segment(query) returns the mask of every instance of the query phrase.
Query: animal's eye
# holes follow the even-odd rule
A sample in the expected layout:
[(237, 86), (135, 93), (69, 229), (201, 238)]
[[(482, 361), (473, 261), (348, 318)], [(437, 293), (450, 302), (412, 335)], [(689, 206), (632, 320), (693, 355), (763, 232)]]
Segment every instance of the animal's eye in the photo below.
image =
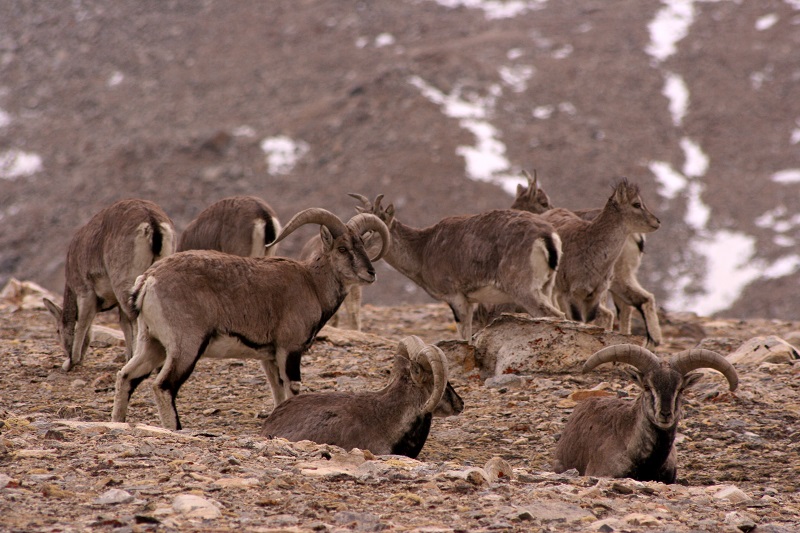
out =
[(347, 248), (343, 246), (340, 246), (338, 249), (339, 252), (343, 254), (347, 253)]
[(642, 204), (639, 202), (635, 202), (632, 204), (634, 208), (638, 209), (642, 208)]

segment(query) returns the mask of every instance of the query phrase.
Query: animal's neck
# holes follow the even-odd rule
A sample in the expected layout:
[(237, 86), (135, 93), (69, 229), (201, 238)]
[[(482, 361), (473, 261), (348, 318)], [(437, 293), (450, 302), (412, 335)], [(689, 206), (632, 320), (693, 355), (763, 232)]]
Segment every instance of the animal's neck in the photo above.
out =
[(637, 412), (637, 418), (635, 426), (635, 432), (630, 441), (628, 453), (632, 460), (630, 477), (641, 480), (652, 479), (663, 466), (672, 450), (677, 430), (677, 422), (667, 429), (660, 428), (651, 423), (647, 418), (642, 408), (642, 397), (636, 402)]
[(339, 276), (331, 276), (331, 266), (328, 259), (324, 256), (317, 256), (311, 260), (308, 268), (318, 298), (321, 306), (323, 315), (328, 317), (333, 316), (349, 292), (349, 287), (344, 285)]
[(421, 263), (420, 252), (420, 247), (416, 245), (423, 239), (425, 230), (413, 228), (395, 220), (392, 226), (391, 233), (392, 243), (388, 251), (383, 258), (389, 264), (404, 275), (416, 281), (418, 277)]
[(589, 225), (595, 230), (594, 242), (598, 249), (606, 250), (602, 261), (608, 265), (612, 265), (616, 260), (621, 252), (628, 235), (628, 231), (623, 223), (620, 212), (618, 207), (612, 204), (608, 204)]

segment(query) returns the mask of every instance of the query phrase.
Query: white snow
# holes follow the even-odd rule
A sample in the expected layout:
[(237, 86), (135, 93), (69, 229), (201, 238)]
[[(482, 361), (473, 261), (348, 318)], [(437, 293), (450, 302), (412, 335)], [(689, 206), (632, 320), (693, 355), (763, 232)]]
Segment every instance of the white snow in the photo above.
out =
[(775, 25), (778, 22), (779, 18), (777, 14), (772, 13), (761, 17), (756, 21), (755, 28), (759, 31), (763, 31), (768, 29)]
[(382, 47), (389, 46), (395, 44), (395, 38), (391, 34), (385, 33), (380, 33), (375, 39), (375, 47)]
[(303, 141), (296, 141), (286, 136), (276, 136), (263, 139), (260, 146), (267, 156), (268, 172), (273, 175), (290, 173), (296, 164), (309, 150), (309, 145)]
[(688, 177), (700, 177), (706, 174), (709, 166), (709, 161), (708, 156), (704, 153), (699, 145), (687, 137), (683, 137), (679, 143), (684, 152), (685, 160), (683, 168), (683, 174)]
[(520, 65), (518, 66), (504, 66), (499, 68), (499, 74), (503, 82), (510, 87), (512, 91), (519, 93), (524, 92), (527, 88), (527, 81), (533, 77), (535, 71), (533, 67), (525, 65)]
[(489, 120), (495, 108), (498, 97), (502, 94), (502, 90), (498, 84), (490, 86), (488, 93), (482, 96), (477, 94), (463, 95), (460, 87), (455, 87), (450, 94), (446, 94), (417, 76), (412, 76), (408, 81), (420, 91), (423, 96), (433, 103), (441, 107), (445, 115), (459, 120), (459, 126), (475, 135), (475, 144), (471, 146), (459, 146), (455, 152), (464, 158), (467, 176), (473, 180), (493, 183), (501, 187), (510, 194), (515, 194), (517, 184), (524, 183), (524, 180), (513, 171), (512, 166), (506, 155), (506, 146), (500, 139), (501, 133)]
[(775, 173), (771, 176), (772, 181), (778, 183), (785, 184), (800, 183), (800, 168), (796, 169), (788, 169), (779, 171)]
[(11, 115), (6, 112), (5, 110), (1, 109), (0, 110), (0, 128), (8, 126), (11, 122)]
[(686, 115), (689, 104), (689, 91), (684, 80), (680, 75), (673, 73), (667, 73), (664, 86), (662, 93), (669, 99), (669, 110), (672, 117), (673, 124), (677, 127), (681, 125)]
[(30, 176), (42, 170), (43, 166), (41, 157), (38, 154), (26, 152), (19, 150), (13, 149), (0, 153), (0, 178), (12, 180), (22, 177)]
[(120, 84), (124, 81), (124, 74), (118, 71), (114, 71), (107, 81), (107, 87), (114, 87)]
[(671, 0), (662, 2), (663, 6), (658, 12), (655, 17), (648, 25), (651, 40), (644, 50), (658, 62), (663, 62), (677, 51), (677, 43), (687, 36), (690, 27), (693, 23), (695, 14), (694, 0)]
[(686, 188), (688, 181), (685, 176), (674, 170), (668, 162), (653, 161), (648, 164), (649, 170), (653, 173), (660, 186), (657, 193), (668, 200), (674, 199), (680, 192)]
[(528, 11), (541, 9), (547, 2), (547, 0), (530, 0), (526, 1), (522, 0), (433, 0), (440, 5), (452, 9), (460, 7), (483, 10), (487, 19), (511, 18)]

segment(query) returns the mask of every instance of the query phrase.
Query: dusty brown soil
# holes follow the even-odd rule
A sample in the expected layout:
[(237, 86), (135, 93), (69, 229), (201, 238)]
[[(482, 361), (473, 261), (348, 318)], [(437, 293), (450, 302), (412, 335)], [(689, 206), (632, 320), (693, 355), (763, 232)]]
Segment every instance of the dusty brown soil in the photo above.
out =
[[(146, 381), (135, 394), (129, 410), (129, 427), (109, 424), (115, 372), (120, 368), (121, 347), (94, 345), (83, 364), (66, 374), (60, 368), (62, 357), (49, 315), (44, 310), (14, 310), (6, 304), (0, 311), (0, 529), (8, 531), (167, 531), (171, 530), (324, 531), (412, 530), (417, 531), (750, 531), (796, 531), (800, 523), (800, 364), (764, 364), (739, 368), (740, 390), (730, 395), (719, 375), (709, 375), (688, 395), (679, 446), (679, 482), (672, 485), (549, 474), (549, 456), (574, 402), (567, 398), (570, 392), (606, 381), (610, 390), (631, 394), (637, 392), (618, 370), (598, 371), (590, 375), (544, 374), (521, 368), (523, 383), (491, 388), (474, 372), (457, 371), (451, 380), (467, 405), (460, 416), (435, 420), (430, 436), (417, 461), (352, 453), (327, 446), (270, 441), (258, 437), (260, 420), (271, 408), (271, 394), (259, 366), (252, 362), (201, 360), (179, 395), (178, 406), (185, 429), (176, 433), (158, 431), (158, 420)], [(303, 386), (314, 391), (376, 389), (384, 384), (397, 340), (412, 333), (429, 342), (456, 338), (448, 308), (432, 305), (364, 308), (364, 335), (323, 333), (303, 360)], [(800, 330), (799, 323), (761, 320), (712, 320), (677, 315), (664, 317), (665, 353), (701, 344), (728, 354), (750, 337), (769, 334), (788, 337)], [(471, 471), (495, 457), (505, 459), (513, 470), (490, 484)], [(184, 494), (199, 496), (217, 507), (212, 519), (183, 510), (176, 502)]]

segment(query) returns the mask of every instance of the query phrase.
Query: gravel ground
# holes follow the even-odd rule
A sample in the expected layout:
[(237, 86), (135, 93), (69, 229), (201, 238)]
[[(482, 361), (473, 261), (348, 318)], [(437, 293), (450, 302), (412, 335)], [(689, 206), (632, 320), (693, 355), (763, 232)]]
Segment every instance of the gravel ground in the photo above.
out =
[[(123, 348), (95, 342), (84, 363), (67, 374), (60, 370), (62, 360), (50, 316), (43, 310), (16, 310), (6, 303), (0, 309), (0, 528), (9, 531), (157, 530), (342, 531), (406, 530), (411, 531), (750, 531), (795, 531), (800, 525), (800, 423), (800, 364), (764, 364), (739, 367), (741, 388), (732, 395), (719, 375), (709, 374), (688, 396), (680, 428), (678, 484), (672, 485), (554, 474), (549, 470), (550, 453), (574, 403), (569, 394), (602, 383), (620, 395), (637, 393), (620, 370), (598, 371), (586, 376), (519, 369), (520, 379), (489, 387), (477, 373), (455, 367), (451, 380), (467, 405), (460, 416), (435, 420), (429, 439), (417, 460), (258, 437), (260, 421), (271, 409), (271, 393), (259, 366), (251, 361), (201, 361), (181, 391), (178, 406), (185, 429), (177, 433), (161, 430), (146, 382), (133, 397), (127, 424), (110, 424), (114, 377)], [(456, 339), (447, 307), (433, 304), (398, 307), (364, 306), (364, 334), (326, 328), (303, 360), (304, 387), (315, 391), (377, 389), (384, 383), (398, 339), (413, 333), (430, 342)], [(713, 320), (684, 315), (664, 317), (665, 352), (701, 345), (729, 353), (750, 337), (770, 334), (790, 338), (800, 327), (796, 322)]]

